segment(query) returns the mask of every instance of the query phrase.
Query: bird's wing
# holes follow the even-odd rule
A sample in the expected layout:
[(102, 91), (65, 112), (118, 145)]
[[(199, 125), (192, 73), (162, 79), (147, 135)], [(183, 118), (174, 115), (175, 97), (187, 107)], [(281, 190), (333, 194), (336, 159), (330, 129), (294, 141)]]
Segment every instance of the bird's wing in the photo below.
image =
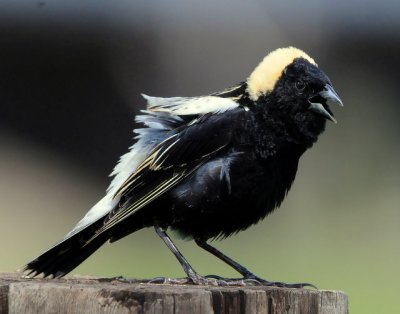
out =
[(147, 110), (151, 112), (162, 112), (180, 116), (195, 115), (200, 115), (208, 113), (220, 113), (237, 108), (239, 104), (237, 100), (243, 96), (245, 87), (244, 83), (241, 83), (235, 86), (207, 96), (195, 97), (176, 97), (168, 98), (154, 97), (143, 94), (142, 95), (148, 103)]
[(208, 160), (220, 152), (227, 150), (230, 146), (235, 123), (243, 110), (239, 109), (232, 110), (224, 114), (213, 114), (209, 113), (199, 117), (177, 130), (170, 136), (156, 146), (134, 172), (122, 185), (116, 192), (114, 196), (124, 200), (109, 215), (104, 224), (98, 231), (94, 237), (107, 230), (124, 220), (169, 190), (192, 173)]

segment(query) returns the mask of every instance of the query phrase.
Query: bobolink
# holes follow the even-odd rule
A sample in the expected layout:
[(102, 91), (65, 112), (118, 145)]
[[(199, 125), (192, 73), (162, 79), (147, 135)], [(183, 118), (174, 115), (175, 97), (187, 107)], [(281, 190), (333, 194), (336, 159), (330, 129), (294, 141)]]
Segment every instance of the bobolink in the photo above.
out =
[[(342, 104), (329, 79), (318, 67), (314, 60), (304, 52), (293, 47), (276, 50), (268, 54), (245, 81), (223, 91), (200, 97), (186, 97), (160, 98), (143, 95), (149, 105), (135, 120), (145, 126), (135, 130), (137, 140), (128, 153), (122, 156), (112, 173), (114, 177), (105, 196), (94, 206), (62, 241), (25, 266), (26, 275), (61, 277), (75, 268), (107, 241), (113, 242), (142, 228), (154, 226), (155, 230), (179, 260), (190, 282), (196, 284), (207, 283), (210, 279), (200, 276), (180, 253), (166, 233), (168, 228), (178, 232), (182, 237), (193, 239), (197, 245), (219, 258), (239, 272), (245, 280), (253, 280), (261, 284), (301, 287), (307, 284), (293, 284), (273, 283), (260, 278), (207, 243), (209, 239), (224, 238), (246, 229), (265, 217), (281, 204), (295, 177), (300, 156), (313, 145), (325, 128), (326, 119), (336, 122), (327, 104), (327, 100)], [(220, 276), (212, 276), (224, 282)]]

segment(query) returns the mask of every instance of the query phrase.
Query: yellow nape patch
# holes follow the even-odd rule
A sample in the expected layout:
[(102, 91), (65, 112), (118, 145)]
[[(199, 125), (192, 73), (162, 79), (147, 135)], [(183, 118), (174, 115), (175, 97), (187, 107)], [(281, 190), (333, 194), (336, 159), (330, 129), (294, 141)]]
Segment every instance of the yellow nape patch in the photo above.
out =
[(250, 97), (253, 101), (257, 100), (260, 95), (265, 94), (273, 90), (274, 86), (281, 76), (285, 68), (289, 65), (297, 58), (304, 58), (312, 64), (317, 66), (314, 60), (303, 51), (294, 47), (289, 47), (285, 48), (282, 48), (275, 50), (268, 54), (254, 70), (247, 80), (247, 91)]

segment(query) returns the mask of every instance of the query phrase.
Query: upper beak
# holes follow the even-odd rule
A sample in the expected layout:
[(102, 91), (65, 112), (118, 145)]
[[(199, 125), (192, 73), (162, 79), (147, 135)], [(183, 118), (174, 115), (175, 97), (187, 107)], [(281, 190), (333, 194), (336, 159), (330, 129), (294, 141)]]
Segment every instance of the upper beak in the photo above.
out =
[[(326, 84), (324, 88), (318, 95), (319, 96), (323, 98), (327, 101), (331, 101), (336, 103), (340, 106), (344, 106), (342, 101), (336, 92), (330, 84)], [(327, 110), (322, 104), (317, 102), (312, 102), (310, 99), (310, 105), (309, 109), (318, 113), (322, 115), (326, 118), (334, 122), (335, 123), (337, 123), (336, 119), (334, 118), (332, 113)]]

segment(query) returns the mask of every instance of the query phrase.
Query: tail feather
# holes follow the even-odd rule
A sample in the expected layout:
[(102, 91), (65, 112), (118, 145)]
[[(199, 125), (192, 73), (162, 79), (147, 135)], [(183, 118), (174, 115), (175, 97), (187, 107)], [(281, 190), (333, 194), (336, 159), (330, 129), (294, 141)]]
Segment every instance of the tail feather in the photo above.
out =
[(97, 226), (92, 225), (88, 228), (82, 230), (68, 238), (60, 242), (44, 253), (26, 265), (23, 270), (27, 276), (34, 277), (43, 274), (44, 277), (52, 276), (54, 278), (62, 277), (74, 269), (92, 254), (109, 239), (107, 235), (102, 235), (92, 240), (88, 243), (87, 242), (94, 234)]

